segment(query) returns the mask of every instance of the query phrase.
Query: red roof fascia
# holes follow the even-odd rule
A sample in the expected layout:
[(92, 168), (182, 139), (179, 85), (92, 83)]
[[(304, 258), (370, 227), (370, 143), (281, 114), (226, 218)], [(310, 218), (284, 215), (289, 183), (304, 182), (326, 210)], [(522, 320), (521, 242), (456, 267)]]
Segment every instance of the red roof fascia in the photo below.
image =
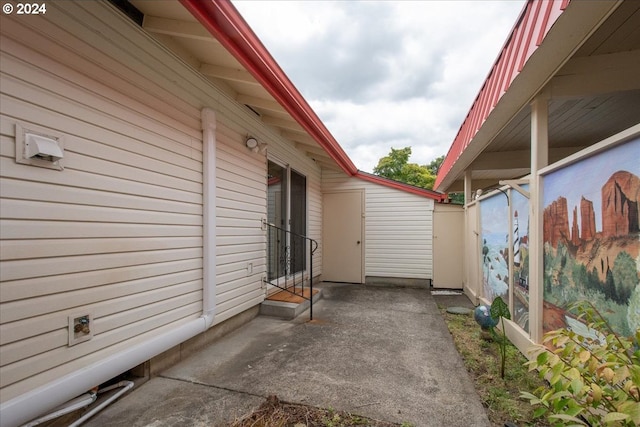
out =
[(548, 1), (541, 27), (541, 31), (539, 32), (537, 41), (536, 42), (536, 46), (539, 46), (542, 42), (546, 34), (547, 29), (548, 29), (547, 25), (550, 18), (551, 12), (553, 8), (553, 2), (552, 0), (548, 0)]
[(296, 120), (318, 143), (341, 168), (346, 173), (352, 176), (357, 173), (357, 169), (345, 152), (285, 74), (229, 0), (179, 0), (183, 5), (260, 83)]
[(388, 187), (393, 188), (417, 195), (435, 200), (441, 202), (447, 198), (447, 195), (430, 190), (414, 186), (404, 183), (379, 176), (360, 171), (358, 171), (355, 177), (370, 182)]
[[(524, 49), (523, 44), (523, 40), (525, 32), (525, 27), (526, 26), (522, 25), (515, 28), (514, 32), (512, 37), (516, 40), (514, 44), (514, 54), (510, 61), (509, 71), (505, 79), (504, 83), (503, 92), (507, 91), (509, 82), (514, 78), (520, 70), (516, 70), (516, 62), (513, 58), (519, 57)], [(531, 10), (531, 5), (530, 2), (527, 6), (524, 17), (524, 20), (527, 21)]]
[[(528, 0), (527, 4), (517, 21), (481, 89), (475, 99), (448, 152), (438, 174), (434, 187), (439, 186), (470, 143), (484, 122), (489, 116), (503, 95), (520, 72), (526, 62), (541, 43), (551, 27), (567, 6), (569, 0), (558, 1), (550, 0)], [(537, 37), (533, 37), (537, 29)]]
[(527, 35), (524, 44), (526, 54), (521, 56), (518, 68), (518, 71), (521, 71), (526, 61), (539, 45), (537, 42), (534, 44), (532, 40), (535, 31), (535, 27), (539, 24), (539, 19), (541, 12), (542, 0), (534, 1), (535, 5), (535, 9), (533, 13), (529, 16), (534, 18), (529, 22), (529, 27)]

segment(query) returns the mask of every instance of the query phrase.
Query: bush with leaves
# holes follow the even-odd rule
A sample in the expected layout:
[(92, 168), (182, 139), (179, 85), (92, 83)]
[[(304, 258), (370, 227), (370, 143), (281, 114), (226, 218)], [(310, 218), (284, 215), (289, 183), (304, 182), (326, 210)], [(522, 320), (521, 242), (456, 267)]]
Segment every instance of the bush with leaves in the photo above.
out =
[(530, 370), (538, 369), (540, 376), (548, 379), (550, 388), (541, 387), (534, 393), (522, 392), (521, 397), (540, 407), (535, 412), (536, 417), (546, 416), (554, 425), (591, 426), (640, 426), (640, 350), (637, 345), (640, 340), (640, 329), (636, 330), (635, 337), (624, 338), (616, 335), (595, 307), (589, 301), (580, 301), (570, 306), (568, 310), (577, 312), (577, 318), (588, 325), (584, 332), (579, 333), (564, 328), (545, 334), (543, 343), (550, 347), (537, 346), (534, 351), (533, 358), (528, 364)]

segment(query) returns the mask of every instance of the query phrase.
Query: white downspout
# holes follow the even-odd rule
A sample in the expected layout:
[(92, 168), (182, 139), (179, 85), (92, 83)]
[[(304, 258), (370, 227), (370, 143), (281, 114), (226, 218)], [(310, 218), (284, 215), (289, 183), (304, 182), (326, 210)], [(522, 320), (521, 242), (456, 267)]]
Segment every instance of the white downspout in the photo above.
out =
[(216, 114), (211, 108), (204, 108), (201, 113), (203, 137), (203, 315), (209, 328), (213, 322), (216, 304), (216, 277), (215, 273), (216, 267), (216, 164)]
[(203, 226), (203, 307), (202, 316), (176, 328), (141, 343), (136, 344), (94, 363), (0, 404), (0, 427), (17, 427), (47, 412), (106, 381), (209, 329), (213, 322), (215, 311), (215, 273), (216, 261), (215, 257), (216, 231), (215, 211), (216, 201), (216, 183), (215, 179), (216, 165), (215, 112), (205, 107), (202, 111), (203, 145)]

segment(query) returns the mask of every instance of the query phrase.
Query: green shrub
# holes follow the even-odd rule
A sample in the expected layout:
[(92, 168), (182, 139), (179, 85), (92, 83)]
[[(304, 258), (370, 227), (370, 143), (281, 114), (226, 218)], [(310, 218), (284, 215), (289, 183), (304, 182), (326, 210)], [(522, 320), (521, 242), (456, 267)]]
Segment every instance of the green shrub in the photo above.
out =
[(640, 339), (640, 329), (636, 330), (635, 338), (626, 338), (616, 335), (595, 307), (589, 301), (581, 301), (570, 306), (568, 311), (575, 311), (578, 315), (578, 319), (586, 323), (588, 329), (581, 334), (564, 328), (545, 334), (543, 342), (550, 348), (541, 345), (535, 347), (532, 360), (527, 363), (530, 370), (537, 369), (541, 377), (548, 378), (550, 387), (540, 387), (534, 393), (522, 392), (520, 396), (538, 407), (534, 413), (536, 417), (546, 416), (554, 425), (605, 426), (640, 426), (640, 351), (637, 346)]

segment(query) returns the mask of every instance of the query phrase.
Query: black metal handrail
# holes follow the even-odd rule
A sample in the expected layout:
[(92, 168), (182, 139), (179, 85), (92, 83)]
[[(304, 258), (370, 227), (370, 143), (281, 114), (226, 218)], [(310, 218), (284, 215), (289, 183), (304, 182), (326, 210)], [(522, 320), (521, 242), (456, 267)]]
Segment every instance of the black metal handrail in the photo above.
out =
[[(302, 297), (310, 302), (310, 320), (313, 320), (313, 256), (318, 247), (318, 241), (305, 236), (282, 228), (263, 220), (263, 225), (267, 232), (267, 270), (266, 283), (280, 289)], [(310, 295), (307, 299), (304, 295), (304, 272), (306, 268), (307, 250), (307, 242), (309, 251), (309, 279)], [(296, 291), (300, 287), (300, 294)], [(300, 280), (298, 283), (298, 275)]]

